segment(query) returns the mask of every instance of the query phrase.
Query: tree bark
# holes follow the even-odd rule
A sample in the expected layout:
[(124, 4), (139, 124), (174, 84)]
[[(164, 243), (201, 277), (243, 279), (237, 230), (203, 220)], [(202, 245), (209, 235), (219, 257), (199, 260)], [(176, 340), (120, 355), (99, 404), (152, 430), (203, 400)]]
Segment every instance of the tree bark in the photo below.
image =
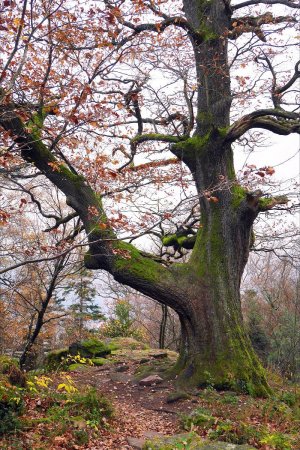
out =
[(159, 337), (159, 348), (164, 350), (165, 346), (166, 329), (168, 314), (168, 308), (167, 306), (163, 304), (161, 310), (162, 308), (162, 314), (160, 326)]

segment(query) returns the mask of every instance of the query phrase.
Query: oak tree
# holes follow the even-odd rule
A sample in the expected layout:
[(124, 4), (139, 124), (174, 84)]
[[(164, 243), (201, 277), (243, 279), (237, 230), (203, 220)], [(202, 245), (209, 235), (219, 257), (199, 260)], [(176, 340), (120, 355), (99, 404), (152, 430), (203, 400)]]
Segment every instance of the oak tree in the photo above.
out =
[[(3, 1), (0, 27), (1, 39), (1, 91), (0, 122), (3, 145), (1, 152), (2, 170), (14, 177), (45, 177), (65, 195), (67, 204), (80, 219), (89, 247), (85, 260), (86, 268), (106, 270), (118, 281), (174, 309), (179, 315), (183, 336), (180, 356), (174, 371), (186, 385), (204, 385), (211, 379), (216, 387), (228, 387), (246, 391), (256, 395), (267, 395), (269, 391), (264, 372), (244, 329), (240, 301), (240, 283), (251, 245), (253, 223), (258, 215), (288, 201), (286, 197), (269, 197), (260, 189), (243, 188), (236, 177), (233, 161), (233, 144), (246, 135), (247, 142), (257, 136), (252, 130), (265, 130), (280, 135), (299, 133), (300, 125), (296, 102), (296, 87), (299, 76), (299, 62), (291, 66), (281, 49), (288, 48), (292, 57), (296, 42), (292, 29), (296, 21), (297, 3), (292, 0), (249, 0), (235, 5), (226, 0), (200, 0), (166, 1), (130, 0), (83, 2), (25, 0), (19, 4)], [(161, 234), (164, 247), (174, 249), (173, 258), (149, 254), (132, 243), (133, 239), (149, 232), (156, 237)], [(262, 180), (274, 173), (272, 166), (258, 169), (250, 168)], [(175, 260), (191, 249), (190, 257), (181, 263)], [(61, 217), (55, 219), (54, 228), (69, 219)], [(1, 211), (2, 223), (9, 219), (6, 209)], [(179, 190), (179, 200), (175, 206), (172, 196)], [(285, 58), (281, 68), (278, 52)]]

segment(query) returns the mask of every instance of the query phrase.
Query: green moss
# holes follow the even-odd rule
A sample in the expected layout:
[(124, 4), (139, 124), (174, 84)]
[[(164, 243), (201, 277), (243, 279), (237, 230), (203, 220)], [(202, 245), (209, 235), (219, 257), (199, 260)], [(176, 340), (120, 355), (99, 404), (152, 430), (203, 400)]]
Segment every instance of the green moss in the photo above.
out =
[(80, 370), (79, 371), (85, 370), (89, 367), (87, 366), (79, 363), (75, 363), (70, 365), (69, 365), (67, 369), (69, 371), (76, 371)]
[(49, 111), (45, 108), (42, 108), (42, 110), (33, 113), (30, 120), (27, 122), (26, 126), (28, 130), (33, 137), (38, 140), (41, 138), (41, 134), (43, 127), (44, 121)]
[(175, 234), (171, 234), (166, 236), (165, 235), (162, 239), (162, 242), (164, 246), (169, 247), (167, 246), (172, 246), (177, 244), (177, 235)]
[(168, 436), (156, 438), (150, 441), (146, 441), (145, 445), (143, 446), (143, 450), (167, 450), (184, 449), (195, 450), (199, 449), (203, 447), (203, 442), (201, 438), (194, 432), (189, 432), (191, 433), (186, 433), (179, 435), (172, 436)]
[(62, 365), (63, 361), (67, 356), (69, 352), (69, 348), (62, 348), (64, 349), (60, 349), (49, 352), (46, 357), (45, 362), (44, 364), (47, 370), (55, 370)]
[(149, 282), (158, 281), (161, 277), (161, 272), (168, 270), (162, 266), (155, 261), (149, 258), (147, 258), (141, 255), (137, 248), (130, 244), (125, 242), (120, 241), (115, 244), (115, 267), (117, 271), (125, 271), (129, 272), (133, 275), (146, 280)]
[(75, 356), (79, 354), (82, 358), (89, 358), (102, 357), (110, 354), (112, 352), (107, 345), (103, 342), (97, 339), (90, 339), (72, 344), (69, 348), (69, 353)]
[(108, 346), (111, 350), (112, 351), (128, 349), (131, 350), (147, 350), (150, 348), (149, 345), (139, 341), (131, 337), (116, 337), (114, 338), (113, 338), (109, 341)]
[(226, 137), (229, 130), (229, 127), (220, 127), (217, 129), (219, 134), (222, 138), (225, 138)]
[(139, 135), (134, 138), (133, 138), (131, 142), (134, 143), (142, 142), (150, 140), (168, 142), (172, 143), (176, 143), (180, 140), (184, 140), (187, 138), (185, 137), (180, 137), (156, 133), (147, 133), (149, 134)]
[(247, 190), (241, 186), (237, 184), (236, 184), (231, 187), (232, 196), (232, 206), (235, 208), (233, 209), (238, 209), (241, 204), (246, 198)]
[(190, 236), (177, 234), (175, 233), (176, 234), (171, 234), (163, 237), (162, 240), (163, 245), (167, 247), (174, 246), (175, 249), (184, 248), (189, 249), (193, 248), (195, 241), (195, 236)]
[(94, 358), (91, 360), (94, 365), (97, 366), (103, 366), (103, 365), (108, 363), (108, 360), (104, 358), (100, 358), (100, 357), (98, 358)]
[(78, 175), (73, 172), (64, 164), (60, 164), (59, 167), (59, 171), (62, 175), (70, 180), (75, 183), (82, 183), (86, 180), (85, 179), (82, 175)]

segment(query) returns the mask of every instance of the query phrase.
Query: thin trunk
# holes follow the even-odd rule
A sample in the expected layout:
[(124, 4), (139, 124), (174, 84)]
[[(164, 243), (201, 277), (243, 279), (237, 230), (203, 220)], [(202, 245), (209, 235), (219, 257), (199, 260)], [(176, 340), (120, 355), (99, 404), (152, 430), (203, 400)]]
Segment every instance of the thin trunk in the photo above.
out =
[(56, 286), (57, 279), (59, 275), (63, 268), (65, 257), (61, 257), (56, 263), (54, 271), (48, 288), (46, 292), (46, 296), (45, 300), (41, 301), (41, 307), (37, 315), (37, 319), (34, 326), (29, 330), (28, 334), (28, 338), (19, 361), (20, 368), (24, 370), (28, 370), (32, 369), (35, 363), (32, 359), (32, 351), (38, 337), (44, 324), (44, 319), (48, 309), (49, 304), (53, 296), (54, 291)]
[(162, 314), (160, 326), (159, 339), (159, 348), (164, 350), (165, 346), (166, 330), (168, 314), (168, 307), (165, 305), (161, 305), (162, 310)]

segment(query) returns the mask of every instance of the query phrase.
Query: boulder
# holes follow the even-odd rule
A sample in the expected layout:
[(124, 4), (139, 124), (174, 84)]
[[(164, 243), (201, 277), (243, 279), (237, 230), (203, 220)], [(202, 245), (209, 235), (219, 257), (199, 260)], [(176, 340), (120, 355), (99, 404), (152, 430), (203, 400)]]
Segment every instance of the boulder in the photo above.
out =
[(156, 352), (154, 353), (149, 353), (149, 357), (150, 356), (155, 359), (163, 359), (168, 357), (168, 353), (166, 352)]
[(120, 373), (114, 372), (116, 373), (111, 373), (110, 376), (111, 381), (119, 383), (129, 383), (133, 381), (133, 375), (126, 373)]
[(167, 403), (174, 403), (178, 401), (183, 400), (190, 399), (191, 397), (187, 392), (181, 391), (176, 391), (169, 394), (166, 400)]
[(101, 357), (105, 357), (111, 353), (111, 349), (103, 342), (96, 339), (90, 339), (83, 341), (79, 342), (75, 342), (69, 346), (69, 354), (73, 356), (79, 355), (84, 358), (92, 358), (90, 359)]
[(142, 386), (150, 386), (154, 384), (157, 384), (163, 382), (163, 379), (158, 375), (149, 375), (149, 376), (140, 380), (139, 384)]
[(116, 372), (125, 372), (129, 370), (129, 366), (127, 365), (121, 365), (115, 368)]
[(63, 349), (54, 350), (48, 353), (46, 356), (44, 364), (47, 370), (56, 370), (58, 367), (63, 366), (63, 360), (66, 359), (69, 352), (69, 348), (61, 348)]

